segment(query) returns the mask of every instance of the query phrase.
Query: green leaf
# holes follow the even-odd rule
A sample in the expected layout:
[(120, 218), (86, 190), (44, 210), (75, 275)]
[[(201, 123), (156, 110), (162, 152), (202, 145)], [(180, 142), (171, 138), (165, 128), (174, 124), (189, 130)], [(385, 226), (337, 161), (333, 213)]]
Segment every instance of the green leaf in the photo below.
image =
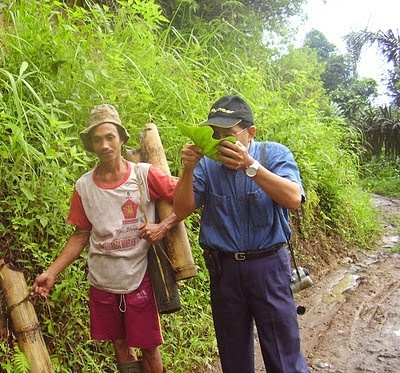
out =
[(178, 128), (182, 134), (190, 138), (196, 146), (202, 148), (203, 154), (212, 159), (218, 161), (217, 155), (218, 151), (217, 152), (216, 146), (225, 140), (235, 143), (236, 141), (235, 136), (230, 136), (223, 139), (219, 139), (217, 140), (212, 137), (213, 133), (213, 129), (209, 126), (199, 126), (201, 127), (188, 126), (181, 124), (177, 124)]
[(42, 226), (42, 227), (46, 227), (48, 225), (49, 221), (50, 220), (46, 217), (40, 217), (39, 219)]
[(20, 72), (19, 70), (20, 76), (21, 77), (28, 67), (28, 63), (25, 61), (23, 61), (20, 67)]
[(28, 200), (33, 201), (35, 200), (35, 196), (33, 192), (29, 189), (25, 187), (21, 187), (21, 190), (28, 199)]

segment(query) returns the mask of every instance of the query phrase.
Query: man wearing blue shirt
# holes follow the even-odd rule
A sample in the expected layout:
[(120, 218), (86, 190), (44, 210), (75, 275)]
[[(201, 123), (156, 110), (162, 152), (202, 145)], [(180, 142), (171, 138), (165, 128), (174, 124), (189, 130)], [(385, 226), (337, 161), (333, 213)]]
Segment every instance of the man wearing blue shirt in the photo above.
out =
[[(291, 152), (286, 146), (272, 142), (258, 142), (254, 140), (256, 132), (251, 108), (240, 96), (228, 95), (215, 102), (204, 125), (212, 126), (214, 139), (223, 139), (230, 136), (234, 136), (237, 142), (223, 141), (217, 146), (219, 162), (203, 156), (202, 149), (189, 143), (182, 149), (183, 171), (175, 191), (174, 202), (174, 212), (180, 218), (186, 217), (198, 208), (203, 207), (199, 239), (210, 274), (211, 301), (214, 324), (223, 373), (254, 373), (254, 322), (257, 329), (265, 366), (268, 372), (301, 373), (309, 371), (300, 349), (300, 340), (295, 303), (290, 289), (291, 273), (290, 258), (286, 245), (285, 229), (288, 229), (288, 210), (296, 209), (305, 198), (298, 168)], [(279, 218), (278, 209), (281, 209), (283, 220)]]

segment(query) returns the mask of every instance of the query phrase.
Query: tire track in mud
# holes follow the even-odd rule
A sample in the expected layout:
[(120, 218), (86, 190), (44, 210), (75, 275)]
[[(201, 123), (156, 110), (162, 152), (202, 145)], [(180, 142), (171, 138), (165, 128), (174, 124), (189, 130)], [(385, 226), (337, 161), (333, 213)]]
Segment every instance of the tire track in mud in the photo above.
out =
[[(363, 372), (400, 372), (400, 254), (389, 251), (399, 242), (400, 199), (375, 195), (370, 200), (381, 212), (382, 227), (384, 232), (379, 243), (380, 250), (354, 254), (351, 258), (344, 258), (342, 264), (315, 281), (315, 285), (302, 291), (296, 299), (297, 303), (306, 306), (308, 312), (298, 318), (302, 339), (302, 347), (309, 364), (311, 372), (342, 373)], [(342, 294), (335, 294), (335, 288), (347, 276), (354, 276), (355, 282), (347, 287), (341, 286)]]
[[(306, 314), (299, 318), (303, 350), (308, 361), (311, 372), (347, 373), (354, 372), (400, 372), (400, 320), (399, 316), (400, 302), (400, 255), (386, 252), (369, 252), (358, 262), (327, 276), (317, 289), (308, 288), (296, 299), (308, 308)], [(357, 284), (344, 291), (344, 298), (335, 303), (328, 304), (323, 302), (324, 296), (332, 291), (332, 281), (347, 273), (352, 273), (358, 276)]]
[[(361, 285), (359, 295), (349, 302), (350, 307), (357, 302), (361, 304), (359, 313), (354, 319), (350, 336), (350, 346), (354, 346), (357, 353), (354, 366), (359, 371), (386, 372), (400, 372), (400, 321), (398, 315), (400, 304), (399, 282), (400, 278), (399, 255), (389, 255), (380, 262), (371, 279), (365, 288)], [(364, 290), (366, 290), (371, 294), (365, 294)], [(362, 354), (364, 349), (367, 354)]]

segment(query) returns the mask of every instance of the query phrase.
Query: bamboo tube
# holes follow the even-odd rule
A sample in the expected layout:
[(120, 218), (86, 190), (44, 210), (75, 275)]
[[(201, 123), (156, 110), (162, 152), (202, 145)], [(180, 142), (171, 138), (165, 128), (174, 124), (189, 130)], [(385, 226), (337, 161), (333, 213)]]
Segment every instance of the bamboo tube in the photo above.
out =
[[(197, 269), (194, 262), (184, 222), (181, 222), (171, 229), (167, 235), (167, 251), (171, 264), (175, 271), (175, 276), (176, 280), (180, 280), (190, 278), (197, 275)], [(140, 152), (142, 160), (159, 168), (170, 176), (170, 171), (159, 134), (156, 125), (149, 122), (146, 126), (146, 131), (142, 133)], [(165, 201), (158, 201), (157, 209), (160, 219), (163, 219), (169, 215), (172, 210), (172, 205)]]
[[(7, 313), (5, 312), (0, 311), (0, 341), (6, 341), (7, 339), (8, 332), (7, 325)], [(2, 310), (4, 309), (3, 304), (3, 299), (0, 298), (0, 310)]]
[[(181, 308), (180, 298), (175, 276), (175, 272), (172, 267), (167, 254), (167, 242), (165, 238), (155, 245), (152, 245), (149, 249), (147, 259), (148, 257), (148, 265), (150, 272), (151, 280), (155, 298), (157, 303), (158, 313), (163, 314), (172, 313), (180, 310)], [(135, 150), (127, 149), (126, 154), (126, 158), (130, 161), (136, 163), (141, 162), (140, 150)]]
[(166, 314), (176, 312), (181, 309), (180, 297), (174, 271), (167, 256), (165, 240), (161, 240), (157, 245), (150, 248), (148, 254), (148, 263), (154, 294), (156, 301), (159, 314)]
[(9, 264), (5, 264), (1, 259), (0, 264), (1, 269), (0, 274), (0, 281), (5, 297), (11, 319), (20, 350), (24, 353), (30, 365), (30, 373), (53, 373), (54, 371), (39, 325), (37, 317), (33, 306), (29, 299), (29, 291), (23, 273), (18, 271)]

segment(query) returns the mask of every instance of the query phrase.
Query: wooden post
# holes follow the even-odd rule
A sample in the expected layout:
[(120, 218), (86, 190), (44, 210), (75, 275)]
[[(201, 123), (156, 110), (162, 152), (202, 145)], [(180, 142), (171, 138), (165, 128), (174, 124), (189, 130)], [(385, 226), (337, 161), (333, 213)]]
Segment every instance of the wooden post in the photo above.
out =
[(29, 299), (29, 291), (23, 273), (13, 268), (10, 264), (6, 264), (1, 259), (0, 264), (1, 269), (0, 274), (0, 280), (12, 322), (15, 335), (16, 335), (18, 343), (20, 349), (25, 355), (30, 364), (30, 373), (53, 373), (54, 371), (39, 325), (37, 317), (33, 306)]
[[(175, 271), (176, 280), (180, 280), (190, 278), (197, 275), (197, 269), (194, 262), (189, 241), (184, 223), (182, 222), (171, 229), (167, 235), (167, 248), (168, 256)], [(156, 125), (149, 122), (146, 126), (146, 130), (142, 135), (140, 151), (141, 157), (143, 161), (158, 167), (170, 176), (170, 171), (159, 134)], [(158, 201), (158, 213), (161, 220), (168, 216), (172, 210), (172, 205), (165, 201)]]

